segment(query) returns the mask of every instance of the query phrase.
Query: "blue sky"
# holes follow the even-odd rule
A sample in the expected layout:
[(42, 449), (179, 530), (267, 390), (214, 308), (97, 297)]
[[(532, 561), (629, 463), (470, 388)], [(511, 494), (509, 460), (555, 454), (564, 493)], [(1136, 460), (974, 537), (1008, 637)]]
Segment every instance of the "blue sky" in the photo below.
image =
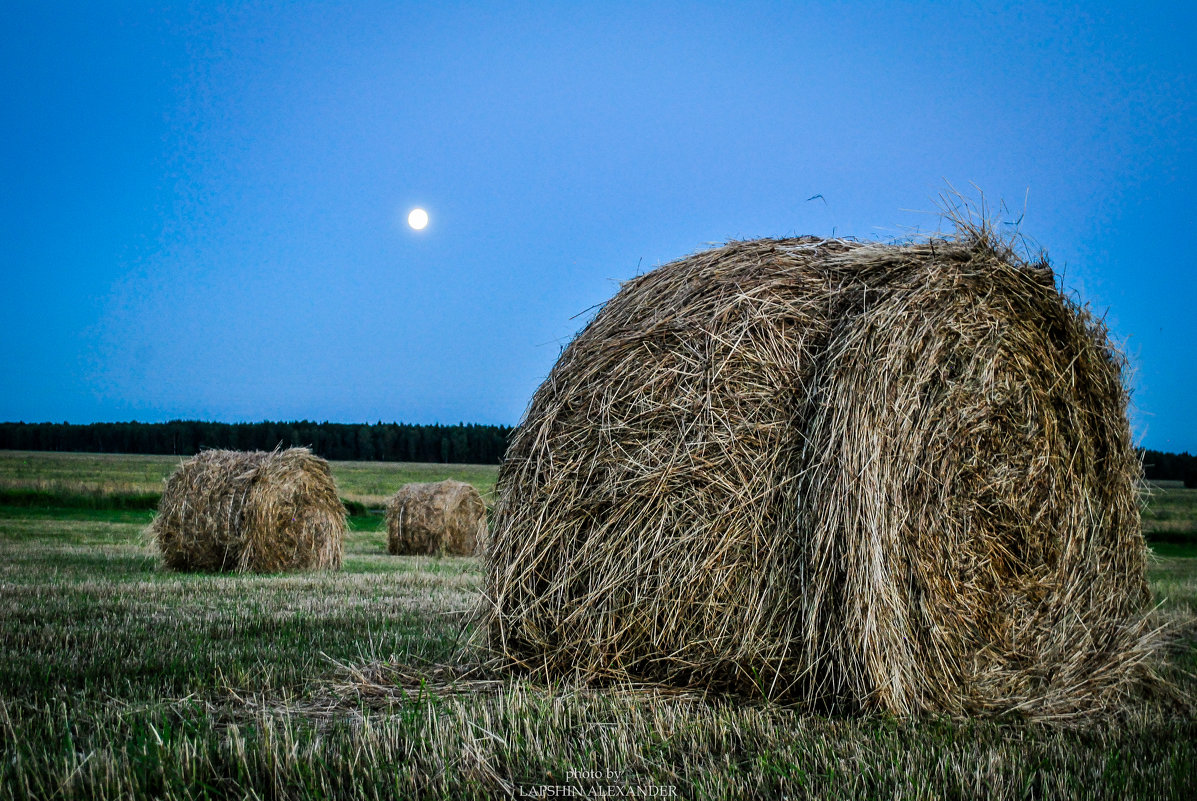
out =
[[(1132, 358), (1136, 430), (1146, 447), (1197, 452), (1194, 210), (1197, 11), (1186, 4), (1039, 4), (1006, 10), (994, 4), (914, 3), (700, 4), (98, 3), (19, 2), (8, 6), (0, 43), (4, 294), (0, 294), (0, 420), (164, 420), (173, 418), (516, 423), (532, 393), (590, 309), (636, 273), (730, 238), (808, 234), (884, 238), (938, 227), (934, 201), (947, 183), (1025, 214), (1022, 230), (1048, 251), (1070, 290), (1101, 312)], [(427, 208), (432, 224), (416, 233), (402, 223), (413, 206)]]

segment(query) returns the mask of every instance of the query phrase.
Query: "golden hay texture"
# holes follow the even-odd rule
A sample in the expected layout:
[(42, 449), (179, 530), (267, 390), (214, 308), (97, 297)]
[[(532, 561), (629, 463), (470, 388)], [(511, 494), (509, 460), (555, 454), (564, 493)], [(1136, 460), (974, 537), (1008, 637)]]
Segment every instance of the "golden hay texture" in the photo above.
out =
[(257, 572), (340, 568), (346, 527), (346, 514), (327, 462), (304, 447), (270, 452), (205, 451), (186, 461), (169, 477), (150, 534), (157, 543), (167, 567), (179, 570)]
[(473, 555), (486, 536), (486, 507), (479, 492), (470, 484), (450, 479), (433, 483), (410, 483), (402, 487), (387, 503), (386, 512), (388, 539), (388, 552), (392, 554)]
[(817, 708), (1069, 718), (1125, 698), (1155, 644), (1143, 614), (1150, 601), (1135, 489), (1140, 466), (1131, 442), (1121, 359), (1101, 322), (1060, 293), (1048, 261), (1026, 263), (982, 226), (952, 238), (900, 245), (806, 238), (736, 242), (662, 266), (627, 283), (566, 349), (530, 404), (501, 467), (492, 540), (486, 558), (486, 635), (501, 664), (588, 680), (648, 680), (804, 701)]

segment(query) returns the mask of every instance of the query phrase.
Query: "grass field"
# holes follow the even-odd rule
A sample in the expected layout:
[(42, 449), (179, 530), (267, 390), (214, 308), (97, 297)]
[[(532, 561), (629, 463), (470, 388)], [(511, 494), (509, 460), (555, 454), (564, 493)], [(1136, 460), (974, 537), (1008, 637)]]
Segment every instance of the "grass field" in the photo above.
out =
[(1142, 513), (1142, 519), (1145, 536), (1154, 543), (1165, 542), (1192, 546), (1197, 544), (1197, 490), (1180, 488), (1164, 489), (1155, 489), (1147, 496), (1146, 505)]
[[(59, 495), (101, 496), (118, 494), (129, 495), (159, 494), (164, 480), (180, 463), (183, 457), (156, 455), (134, 455), (0, 451), (0, 490), (34, 490)], [(342, 497), (378, 509), (405, 483), (435, 481), (453, 478), (474, 484), (489, 502), (497, 474), (497, 467), (490, 465), (458, 465), (380, 462), (334, 462), (333, 471)]]
[[(1075, 731), (1017, 722), (828, 718), (758, 701), (643, 690), (587, 691), (512, 681), (452, 680), (453, 666), (472, 657), (461, 652), (481, 578), (476, 559), (387, 557), (377, 515), (354, 518), (343, 572), (263, 576), (185, 575), (163, 572), (141, 534), (152, 513), (140, 510), (0, 506), (0, 798), (409, 798), (574, 797), (736, 798), (1191, 798), (1197, 795), (1197, 719), (1187, 710), (1148, 703), (1125, 719)], [(0, 453), (0, 488), (41, 488), (58, 492), (156, 492), (177, 458)], [(1158, 490), (1144, 511), (1145, 529), (1163, 536), (1151, 567), (1152, 585), (1165, 616), (1191, 629), (1197, 608), (1197, 560), (1192, 536), (1197, 518), (1197, 490)], [(373, 506), (407, 481), (461, 477), (490, 492), (494, 467), (336, 463), (333, 468), (343, 496)], [(1191, 695), (1196, 683), (1197, 651), (1188, 638), (1169, 656), (1172, 679)]]

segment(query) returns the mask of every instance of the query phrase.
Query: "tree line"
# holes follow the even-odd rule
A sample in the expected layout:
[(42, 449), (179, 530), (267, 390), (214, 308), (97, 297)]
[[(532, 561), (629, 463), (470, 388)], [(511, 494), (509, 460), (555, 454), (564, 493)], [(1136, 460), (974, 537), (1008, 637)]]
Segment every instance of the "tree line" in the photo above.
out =
[(1141, 449), (1145, 478), (1152, 480), (1182, 480), (1187, 488), (1197, 488), (1197, 457), (1185, 452), (1178, 454), (1145, 449)]
[(512, 427), (474, 424), (440, 425), (420, 425), (395, 423), (351, 424), (304, 421), (283, 422), (227, 423), (181, 420), (162, 423), (0, 423), (0, 449), (42, 451), (67, 451), (113, 453), (193, 455), (203, 449), (271, 450), (276, 447), (307, 446), (319, 455), (332, 460), (436, 462), (447, 463), (498, 464), (505, 450)]
[[(18, 450), (191, 455), (209, 447), (245, 450), (270, 450), (276, 447), (308, 446), (325, 458), (336, 460), (434, 462), (451, 463), (496, 464), (502, 459), (512, 427), (474, 424), (424, 425), (394, 423), (348, 424), (305, 421), (286, 422), (224, 423), (197, 421), (173, 421), (165, 423), (0, 423), (0, 449)], [(1143, 449), (1141, 453), (1147, 480), (1183, 480), (1188, 488), (1197, 487), (1197, 458), (1185, 452), (1179, 454)]]

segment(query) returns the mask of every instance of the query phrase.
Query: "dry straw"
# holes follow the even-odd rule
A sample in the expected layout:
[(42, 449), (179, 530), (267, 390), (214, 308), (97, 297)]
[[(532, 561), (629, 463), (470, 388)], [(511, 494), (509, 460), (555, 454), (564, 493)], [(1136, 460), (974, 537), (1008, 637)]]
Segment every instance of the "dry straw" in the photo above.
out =
[(1047, 260), (1023, 261), (985, 226), (965, 226), (954, 238), (899, 245), (805, 238), (736, 242), (660, 267), (627, 283), (568, 347), (532, 400), (500, 470), (493, 536), (486, 560), (486, 632), (500, 662), (550, 676), (740, 690), (823, 708), (1070, 718), (1125, 698), (1155, 644), (1143, 614), (1150, 601), (1135, 490), (1140, 471), (1127, 420), (1122, 361), (1101, 322), (1060, 293)]
[(401, 488), (387, 503), (386, 513), (388, 536), (388, 550), (390, 554), (473, 555), (480, 544), (484, 542), (486, 533), (486, 508), (479, 492), (469, 484), (452, 479), (434, 483), (410, 483)]
[(346, 524), (345, 512), (327, 462), (303, 447), (270, 452), (206, 451), (184, 462), (167, 480), (159, 511), (149, 530), (162, 554), (167, 567), (179, 570), (256, 572), (340, 568)]

